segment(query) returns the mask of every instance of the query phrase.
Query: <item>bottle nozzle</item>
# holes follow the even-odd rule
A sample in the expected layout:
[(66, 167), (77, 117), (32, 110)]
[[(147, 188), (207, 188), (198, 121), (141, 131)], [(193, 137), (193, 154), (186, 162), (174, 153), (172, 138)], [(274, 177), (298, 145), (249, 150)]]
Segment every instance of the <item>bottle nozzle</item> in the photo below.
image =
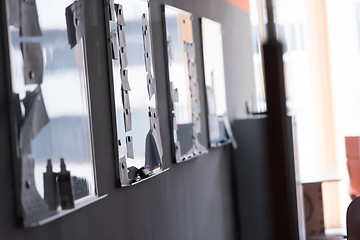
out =
[(46, 165), (47, 172), (53, 172), (52, 168), (52, 164), (51, 159), (48, 159), (47, 162), (47, 167)]
[(64, 160), (64, 158), (61, 158), (60, 161), (61, 161), (60, 164), (61, 172), (66, 172), (67, 170), (66, 171), (66, 166)]

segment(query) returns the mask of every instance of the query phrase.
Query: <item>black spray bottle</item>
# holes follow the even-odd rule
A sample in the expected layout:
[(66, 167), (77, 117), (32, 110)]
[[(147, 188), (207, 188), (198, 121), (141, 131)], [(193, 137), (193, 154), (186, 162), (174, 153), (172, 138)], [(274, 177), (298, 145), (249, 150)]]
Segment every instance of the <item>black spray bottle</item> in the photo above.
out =
[(61, 161), (60, 165), (61, 171), (57, 174), (58, 176), (58, 181), (60, 196), (62, 210), (74, 208), (74, 196), (72, 186), (70, 171), (66, 171), (66, 166), (62, 157), (60, 160)]
[(59, 190), (56, 181), (57, 174), (53, 172), (52, 166), (51, 159), (48, 159), (47, 162), (46, 172), (43, 173), (44, 194), (44, 199), (48, 205), (50, 211), (51, 210), (56, 210), (59, 205)]

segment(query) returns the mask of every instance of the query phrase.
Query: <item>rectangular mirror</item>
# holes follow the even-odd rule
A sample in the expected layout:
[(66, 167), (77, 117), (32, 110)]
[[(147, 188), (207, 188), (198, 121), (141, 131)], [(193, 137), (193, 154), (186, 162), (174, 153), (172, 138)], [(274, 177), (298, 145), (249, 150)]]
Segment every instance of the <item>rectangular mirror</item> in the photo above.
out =
[(201, 132), (201, 121), (200, 117), (201, 109), (201, 105), (199, 95), (199, 87), (197, 79), (196, 55), (192, 24), (193, 18), (191, 13), (166, 5), (163, 8), (163, 12), (166, 36), (165, 37), (167, 45), (167, 54), (169, 89), (171, 100), (171, 115), (170, 119), (173, 130), (173, 154), (177, 163), (185, 161), (202, 154), (207, 153), (207, 149), (199, 140), (199, 135)]
[[(95, 175), (91, 120), (89, 102), (86, 56), (83, 38), (85, 27), (82, 1), (62, 0), (53, 1), (41, 0), (15, 1), (7, 0), (7, 11), (9, 52), (13, 102), (16, 119), (14, 134), (16, 139), (16, 151), (17, 157), (14, 161), (19, 212), (25, 227), (35, 226), (43, 224), (97, 199), (97, 191)], [(71, 45), (71, 38), (76, 35)]]
[(140, 0), (116, 0), (114, 1), (108, 1), (108, 11), (110, 46), (111, 51), (112, 77), (115, 114), (114, 120), (116, 129), (117, 151), (116, 167), (117, 181), (121, 186), (130, 186), (163, 172), (163, 166), (162, 162), (163, 152), (160, 134), (160, 128), (157, 110), (156, 91), (156, 83), (152, 63), (152, 53), (150, 19), (148, 2)]
[(232, 141), (236, 145), (235, 141), (233, 140), (233, 136), (228, 116), (226, 100), (225, 81), (223, 54), (222, 29), (222, 25), (219, 23), (203, 17), (201, 20), (202, 38), (203, 56), (206, 91), (208, 114), (208, 127), (210, 147), (215, 147), (224, 145)]

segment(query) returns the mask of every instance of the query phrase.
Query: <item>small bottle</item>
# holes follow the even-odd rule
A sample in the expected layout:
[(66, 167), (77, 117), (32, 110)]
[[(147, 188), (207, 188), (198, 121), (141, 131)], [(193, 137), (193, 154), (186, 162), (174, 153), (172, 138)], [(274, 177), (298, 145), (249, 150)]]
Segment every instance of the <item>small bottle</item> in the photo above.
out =
[(60, 160), (61, 161), (60, 165), (61, 171), (57, 174), (58, 178), (59, 191), (60, 193), (61, 206), (63, 210), (68, 209), (74, 208), (74, 196), (72, 186), (70, 171), (66, 171), (66, 166), (62, 157)]
[(44, 199), (48, 205), (50, 211), (51, 210), (56, 210), (59, 205), (59, 191), (58, 186), (56, 182), (56, 175), (53, 171), (52, 166), (51, 159), (48, 159), (47, 162), (46, 172), (43, 173), (44, 194)]

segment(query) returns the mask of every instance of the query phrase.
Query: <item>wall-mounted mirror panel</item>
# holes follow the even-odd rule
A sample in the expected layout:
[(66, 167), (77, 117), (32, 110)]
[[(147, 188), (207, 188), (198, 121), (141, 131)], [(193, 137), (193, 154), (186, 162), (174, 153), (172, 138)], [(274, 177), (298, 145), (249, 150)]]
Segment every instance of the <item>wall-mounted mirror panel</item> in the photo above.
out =
[(160, 134), (160, 128), (157, 110), (156, 93), (156, 81), (154, 75), (152, 64), (152, 54), (151, 35), (149, 9), (148, 2), (140, 0), (117, 0), (113, 1), (108, 1), (109, 31), (112, 65), (114, 101), (116, 129), (117, 151), (118, 158), (115, 162), (117, 176), (117, 180), (120, 186), (130, 186), (163, 172), (163, 167), (162, 160), (163, 152)]
[(204, 70), (206, 90), (208, 119), (208, 127), (210, 147), (218, 147), (233, 141), (233, 145), (236, 145), (230, 125), (227, 111), (224, 67), (223, 56), (222, 25), (219, 23), (203, 17), (201, 19), (202, 39)]
[(199, 140), (199, 135), (201, 132), (201, 118), (200, 120), (201, 106), (199, 92), (199, 87), (197, 79), (196, 55), (192, 24), (193, 18), (191, 13), (166, 5), (162, 7), (165, 27), (167, 48), (167, 54), (169, 89), (171, 101), (171, 112), (170, 121), (173, 128), (173, 156), (177, 163), (185, 161), (202, 154), (207, 153), (207, 149)]
[(95, 176), (91, 120), (89, 102), (86, 56), (83, 38), (85, 31), (83, 1), (59, 0), (55, 1), (39, 0), (17, 1), (7, 0), (7, 10), (9, 51), (13, 104), (16, 120), (14, 132), (16, 140), (16, 157), (14, 161), (19, 212), (25, 227), (35, 226), (43, 224), (98, 199)]

